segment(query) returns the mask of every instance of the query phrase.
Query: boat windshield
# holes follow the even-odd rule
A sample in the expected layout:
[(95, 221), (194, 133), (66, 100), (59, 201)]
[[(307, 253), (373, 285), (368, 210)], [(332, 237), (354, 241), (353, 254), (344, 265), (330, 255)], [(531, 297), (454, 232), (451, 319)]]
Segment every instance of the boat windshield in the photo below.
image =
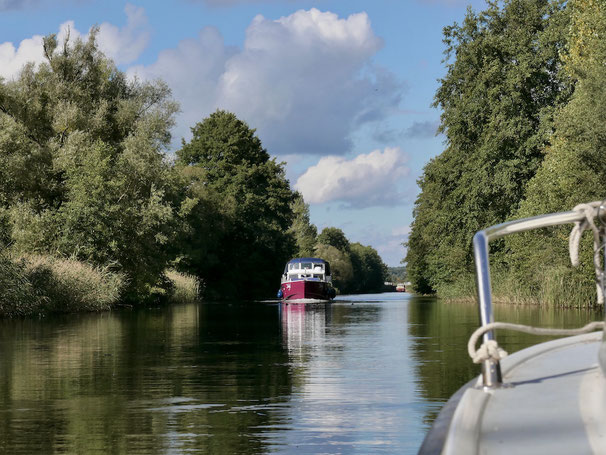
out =
[(300, 264), (300, 268), (303, 269), (311, 269), (312, 267), (312, 263), (310, 262), (304, 262)]

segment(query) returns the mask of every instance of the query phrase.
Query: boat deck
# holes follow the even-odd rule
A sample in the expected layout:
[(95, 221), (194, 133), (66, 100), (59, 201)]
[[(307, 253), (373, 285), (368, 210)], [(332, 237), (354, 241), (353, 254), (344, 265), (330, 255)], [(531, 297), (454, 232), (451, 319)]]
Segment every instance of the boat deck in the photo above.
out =
[(504, 387), (485, 392), (479, 382), (463, 391), (449, 426), (444, 427), (446, 440), (441, 454), (565, 454), (606, 453), (606, 429), (603, 425), (605, 418), (606, 382), (598, 363), (598, 351), (602, 337), (602, 331), (589, 334), (566, 338), (540, 344), (511, 355), (501, 362)]

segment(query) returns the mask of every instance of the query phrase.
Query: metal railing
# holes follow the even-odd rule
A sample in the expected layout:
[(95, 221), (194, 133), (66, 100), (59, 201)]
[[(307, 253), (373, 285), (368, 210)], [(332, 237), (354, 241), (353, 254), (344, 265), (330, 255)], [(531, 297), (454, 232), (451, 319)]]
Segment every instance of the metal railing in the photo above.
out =
[[(481, 325), (484, 326), (493, 322), (489, 256), (489, 242), (503, 237), (510, 234), (522, 232), (534, 229), (586, 221), (586, 214), (581, 211), (574, 210), (567, 212), (563, 212), (522, 219), (495, 225), (476, 233), (473, 239), (474, 255)], [(497, 387), (502, 384), (502, 379), (499, 361), (490, 359), (482, 362), (483, 387)], [(483, 341), (494, 340), (494, 335), (492, 331), (484, 334)], [(606, 211), (601, 205), (598, 210)]]

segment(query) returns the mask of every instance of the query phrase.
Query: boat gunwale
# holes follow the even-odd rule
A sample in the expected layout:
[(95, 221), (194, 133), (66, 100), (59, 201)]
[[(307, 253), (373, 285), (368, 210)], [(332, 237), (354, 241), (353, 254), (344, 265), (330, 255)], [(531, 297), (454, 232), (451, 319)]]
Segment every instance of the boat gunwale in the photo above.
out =
[[(435, 420), (430, 430), (426, 435), (418, 453), (419, 455), (452, 454), (461, 453), (459, 444), (465, 440), (469, 441), (469, 431), (464, 435), (460, 434), (462, 427), (472, 428), (476, 435), (476, 454), (481, 428), (481, 423), (486, 405), (492, 396), (499, 393), (499, 390), (508, 389), (524, 383), (513, 381), (499, 387), (486, 388), (482, 384), (482, 375), (479, 375), (460, 388), (446, 403)], [(601, 343), (604, 334), (601, 330), (590, 333), (552, 340), (534, 345), (516, 352), (502, 360), (503, 376), (509, 376), (518, 368), (538, 357), (576, 345), (581, 344)], [(596, 358), (595, 367), (599, 369)], [(468, 413), (463, 415), (464, 409)], [(464, 417), (467, 421), (462, 423)], [(475, 421), (475, 425), (469, 423)]]

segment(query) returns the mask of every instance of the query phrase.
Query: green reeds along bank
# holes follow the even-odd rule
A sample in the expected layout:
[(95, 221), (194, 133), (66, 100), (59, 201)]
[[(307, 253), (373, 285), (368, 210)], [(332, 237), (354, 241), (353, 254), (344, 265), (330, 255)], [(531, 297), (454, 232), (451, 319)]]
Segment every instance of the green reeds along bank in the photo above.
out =
[(7, 317), (51, 313), (61, 313), (108, 310), (119, 301), (125, 282), (124, 275), (72, 259), (62, 259), (36, 255), (28, 255), (15, 258), (3, 254), (0, 258), (1, 277), (0, 282), (0, 317)]
[[(519, 275), (509, 270), (494, 270), (491, 276), (491, 284), (494, 303), (528, 305), (535, 305), (566, 308), (594, 308), (597, 304), (595, 281), (587, 274), (568, 266), (555, 265), (540, 269), (532, 277), (523, 279)], [(474, 275), (470, 274), (461, 277), (455, 282), (443, 287), (438, 290), (439, 297), (454, 301), (466, 301), (477, 300), (477, 292)]]
[(36, 312), (44, 305), (44, 299), (37, 291), (29, 280), (26, 268), (24, 263), (20, 261), (14, 261), (6, 255), (0, 253), (0, 317), (10, 317), (28, 315)]
[(170, 303), (186, 303), (198, 300), (200, 295), (200, 284), (198, 278), (192, 275), (187, 274), (175, 271), (176, 270), (168, 270), (165, 272), (167, 277), (172, 282), (172, 292), (169, 299)]

